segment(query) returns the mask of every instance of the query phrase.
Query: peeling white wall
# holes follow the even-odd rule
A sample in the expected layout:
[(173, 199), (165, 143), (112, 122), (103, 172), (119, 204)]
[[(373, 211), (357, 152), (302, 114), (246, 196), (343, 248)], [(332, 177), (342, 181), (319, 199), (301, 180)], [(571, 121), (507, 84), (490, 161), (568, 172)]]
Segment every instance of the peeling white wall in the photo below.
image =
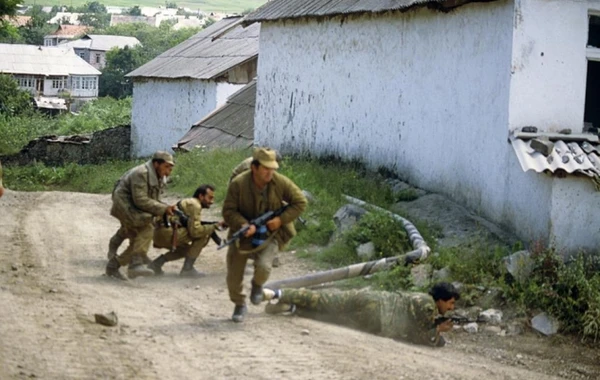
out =
[(217, 83), (211, 81), (195, 80), (162, 80), (153, 79), (146, 81), (138, 81), (134, 83), (133, 95), (131, 136), (132, 140), (132, 157), (143, 157), (152, 155), (156, 150), (166, 150), (171, 151), (171, 147), (197, 122), (217, 107)]
[(217, 84), (216, 95), (217, 104), (217, 108), (225, 104), (227, 99), (233, 94), (246, 85), (234, 84), (223, 82)]
[[(537, 126), (540, 130), (557, 132), (566, 127), (579, 134), (583, 127), (587, 69), (586, 48), (588, 37), (589, 11), (600, 11), (600, 0), (516, 0), (515, 6), (514, 30), (509, 120), (511, 130), (530, 125)], [(547, 228), (547, 240), (562, 250), (584, 249), (591, 250), (600, 248), (600, 192), (595, 190), (590, 180), (569, 176), (565, 178), (550, 178), (545, 175), (532, 173), (536, 176), (544, 178), (542, 185), (529, 181), (522, 182), (514, 196), (526, 193), (534, 201), (536, 192), (543, 193), (548, 203), (528, 205), (522, 211), (536, 217), (536, 222)], [(516, 228), (527, 228), (531, 223), (517, 223)], [(549, 215), (542, 215), (541, 208), (551, 210)], [(515, 215), (514, 220), (524, 219), (524, 215)]]

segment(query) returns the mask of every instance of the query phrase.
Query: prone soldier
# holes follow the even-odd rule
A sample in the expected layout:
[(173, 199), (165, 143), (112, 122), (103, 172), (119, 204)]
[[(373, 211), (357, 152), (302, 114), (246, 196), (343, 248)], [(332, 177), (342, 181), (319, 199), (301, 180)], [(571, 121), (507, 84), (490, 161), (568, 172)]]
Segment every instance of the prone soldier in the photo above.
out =
[[(225, 226), (223, 221), (211, 224), (203, 224), (201, 217), (201, 210), (209, 208), (214, 202), (214, 195), (215, 187), (209, 184), (205, 184), (198, 187), (191, 198), (185, 199), (177, 203), (177, 207), (183, 214), (185, 222), (178, 221), (174, 223), (159, 223), (154, 232), (154, 246), (158, 248), (170, 248), (170, 251), (156, 258), (148, 267), (153, 270), (155, 274), (159, 275), (163, 274), (162, 266), (167, 262), (184, 258), (184, 263), (179, 275), (189, 277), (200, 277), (205, 275), (194, 268), (195, 262), (213, 234)], [(173, 237), (177, 239), (174, 247)], [(172, 218), (180, 218), (176, 216)]]
[(313, 291), (305, 289), (276, 289), (272, 294), (268, 288), (264, 290), (265, 298), (279, 299), (278, 303), (267, 305), (266, 312), (272, 314), (290, 311), (325, 321), (347, 325), (374, 334), (418, 344), (440, 347), (445, 345), (445, 339), (439, 334), (452, 329), (453, 323), (450, 318), (440, 321), (437, 317), (453, 310), (456, 301), (460, 299), (460, 294), (452, 284), (443, 282), (434, 285), (428, 294), (408, 292), (352, 291), (335, 292), (325, 291)]
[(133, 168), (123, 175), (116, 184), (112, 196), (113, 203), (110, 214), (120, 221), (121, 225), (117, 235), (129, 239), (129, 246), (122, 254), (109, 259), (106, 268), (106, 275), (123, 280), (127, 279), (118, 271), (121, 266), (131, 264), (128, 269), (128, 277), (133, 278), (140, 276), (152, 276), (154, 272), (142, 265), (142, 257), (146, 255), (152, 242), (153, 228), (153, 218), (165, 214), (172, 215), (177, 205), (167, 205), (159, 201), (165, 187), (166, 177), (170, 175), (175, 163), (172, 156), (166, 152), (159, 151), (153, 154), (152, 159), (143, 164)]

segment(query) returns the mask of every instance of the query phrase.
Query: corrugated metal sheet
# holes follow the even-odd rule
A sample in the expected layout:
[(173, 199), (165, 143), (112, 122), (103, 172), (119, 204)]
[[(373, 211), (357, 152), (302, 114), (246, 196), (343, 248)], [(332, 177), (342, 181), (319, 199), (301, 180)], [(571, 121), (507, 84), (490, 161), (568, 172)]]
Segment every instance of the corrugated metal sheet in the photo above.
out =
[(49, 76), (90, 75), (100, 75), (100, 72), (84, 60), (75, 54), (72, 49), (64, 49), (56, 47), (44, 47), (32, 45), (6, 44), (0, 44), (0, 72), (14, 74), (44, 75)]
[(126, 46), (133, 47), (141, 43), (139, 41), (136, 37), (109, 35), (96, 35), (88, 34), (80, 39), (73, 41), (65, 42), (58, 45), (60, 47), (86, 49), (101, 51), (107, 51), (115, 47), (121, 49)]
[(362, 13), (380, 13), (392, 11), (402, 11), (420, 5), (427, 5), (448, 10), (458, 6), (473, 2), (490, 2), (498, 0), (466, 0), (462, 1), (450, 0), (272, 0), (248, 15), (244, 20), (245, 25), (257, 22), (271, 21), (287, 19), (310, 18), (319, 18)]
[(553, 173), (561, 170), (569, 174), (576, 173), (580, 173), (592, 177), (600, 175), (600, 146), (597, 142), (583, 141), (570, 141), (567, 134), (564, 139), (552, 141), (554, 145), (552, 152), (547, 156), (534, 150), (531, 146), (531, 139), (511, 138), (511, 143), (522, 167), (523, 171), (533, 170), (538, 173), (546, 171)]
[(235, 66), (255, 58), (258, 54), (258, 41), (260, 30), (260, 23), (244, 28), (240, 25), (241, 17), (234, 17), (221, 20), (180, 44), (160, 55), (156, 58), (130, 73), (126, 76), (133, 77), (162, 78), (176, 78), (215, 79)]
[(191, 150), (197, 147), (216, 148), (214, 147), (229, 148), (246, 148), (252, 146), (254, 138), (254, 116), (256, 92), (256, 82), (253, 81), (231, 96), (228, 100), (225, 105), (215, 111), (193, 126), (178, 142), (174, 149)]

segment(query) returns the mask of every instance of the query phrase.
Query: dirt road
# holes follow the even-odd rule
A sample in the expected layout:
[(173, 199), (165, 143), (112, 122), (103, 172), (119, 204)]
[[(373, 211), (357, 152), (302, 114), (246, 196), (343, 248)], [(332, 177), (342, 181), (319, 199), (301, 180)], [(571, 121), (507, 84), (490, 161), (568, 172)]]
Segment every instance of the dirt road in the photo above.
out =
[[(117, 221), (109, 216), (110, 200), (108, 196), (73, 193), (24, 193), (7, 191), (0, 205), (0, 379), (242, 379), (487, 379), (556, 379), (565, 377), (539, 360), (540, 365), (526, 365), (510, 360), (499, 359), (503, 354), (477, 349), (480, 343), (457, 334), (456, 343), (440, 350), (414, 346), (340, 327), (292, 316), (267, 316), (261, 307), (251, 306), (245, 324), (234, 324), (230, 319), (233, 307), (228, 299), (225, 282), (224, 253), (210, 243), (197, 262), (197, 267), (209, 274), (202, 279), (181, 279), (177, 276), (181, 263), (167, 263), (164, 277), (141, 278), (125, 283), (110, 279), (103, 275), (108, 240), (118, 226)], [(275, 269), (273, 279), (306, 273), (310, 268), (290, 254), (284, 254), (282, 267)], [(95, 323), (93, 314), (111, 312), (118, 314), (119, 324), (115, 327), (105, 327)], [(575, 367), (566, 374), (570, 377), (592, 378), (598, 368), (586, 357), (585, 372), (576, 372)], [(500, 351), (512, 355), (511, 349), (499, 347)], [(159, 252), (153, 249), (149, 256), (156, 257)]]

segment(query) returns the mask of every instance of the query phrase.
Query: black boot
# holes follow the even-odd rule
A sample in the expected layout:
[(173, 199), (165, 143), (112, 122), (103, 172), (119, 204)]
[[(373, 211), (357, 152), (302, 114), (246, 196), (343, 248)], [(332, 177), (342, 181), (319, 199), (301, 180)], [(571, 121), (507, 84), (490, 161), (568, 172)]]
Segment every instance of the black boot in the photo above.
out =
[(107, 257), (109, 260), (117, 256), (117, 253), (118, 249), (125, 239), (118, 234), (120, 233), (115, 233), (111, 238), (109, 242), (109, 247), (107, 255)]
[(182, 268), (180, 274), (180, 276), (189, 277), (202, 277), (206, 276), (206, 274), (202, 272), (197, 271), (194, 267), (194, 264), (196, 260), (196, 258), (194, 258), (186, 257)]
[(107, 264), (105, 271), (106, 275), (117, 279), (126, 281), (128, 279), (120, 273), (119, 269), (121, 265), (120, 264), (116, 258), (117, 257), (112, 257)]
[(247, 313), (247, 308), (245, 304), (243, 305), (236, 305), (234, 309), (234, 312), (232, 316), (232, 320), (237, 323), (243, 322), (245, 314)]
[(262, 302), (263, 298), (263, 290), (262, 286), (255, 284), (253, 280), (252, 283), (252, 287), (250, 297), (251, 304), (258, 305)]
[(167, 262), (166, 257), (164, 254), (158, 257), (148, 265), (148, 268), (154, 271), (155, 275), (163, 275), (164, 271), (162, 270), (162, 266)]

